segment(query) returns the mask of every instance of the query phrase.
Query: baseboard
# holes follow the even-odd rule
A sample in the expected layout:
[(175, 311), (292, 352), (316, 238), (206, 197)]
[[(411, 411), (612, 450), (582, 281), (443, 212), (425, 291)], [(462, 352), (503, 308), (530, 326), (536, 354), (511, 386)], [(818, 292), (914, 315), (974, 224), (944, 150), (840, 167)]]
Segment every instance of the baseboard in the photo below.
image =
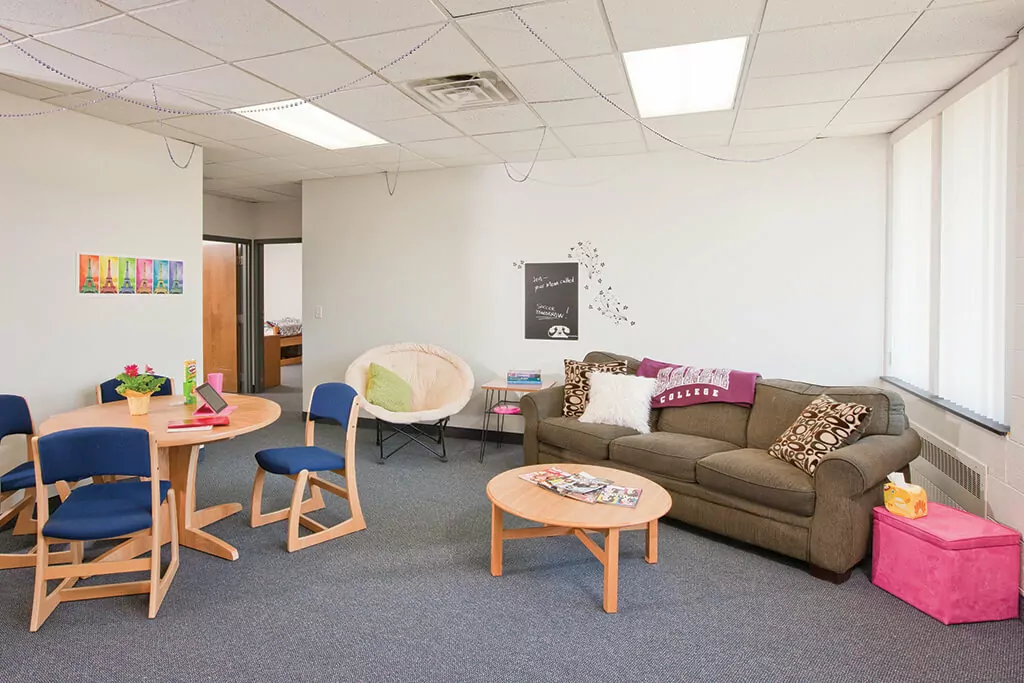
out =
[[(457, 438), (480, 441), (482, 435), (482, 429), (448, 426), (445, 431), (446, 436)], [(501, 434), (501, 443), (519, 445), (523, 444), (523, 433), (505, 432)], [(360, 417), (358, 427), (366, 429), (376, 429), (377, 419)], [(487, 443), (499, 443), (499, 433), (494, 430), (488, 430)], [(428, 433), (435, 432), (434, 425), (420, 424), (419, 427)], [(320, 422), (338, 424), (335, 420), (324, 419)], [(307, 411), (302, 411), (302, 419), (306, 420), (308, 415)]]

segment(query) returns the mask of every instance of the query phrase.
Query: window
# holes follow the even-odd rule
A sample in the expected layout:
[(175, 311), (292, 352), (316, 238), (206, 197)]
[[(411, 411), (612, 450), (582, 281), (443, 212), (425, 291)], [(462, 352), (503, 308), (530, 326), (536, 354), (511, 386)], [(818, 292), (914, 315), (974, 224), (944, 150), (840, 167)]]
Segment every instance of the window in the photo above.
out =
[(1005, 421), (1007, 212), (1008, 170), (1012, 161), (1008, 154), (1010, 72), (1007, 68), (964, 96), (892, 146), (892, 160), (887, 374), (934, 394), (972, 412), (1000, 423)]

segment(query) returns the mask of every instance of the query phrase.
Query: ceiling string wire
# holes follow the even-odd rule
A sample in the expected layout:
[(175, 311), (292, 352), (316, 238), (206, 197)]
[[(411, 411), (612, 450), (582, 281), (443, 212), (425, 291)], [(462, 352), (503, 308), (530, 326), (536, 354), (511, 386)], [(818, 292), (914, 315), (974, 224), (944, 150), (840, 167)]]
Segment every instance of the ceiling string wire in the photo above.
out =
[(541, 150), (543, 147), (547, 131), (546, 125), (542, 130), (542, 134), (538, 146), (528, 170), (521, 179), (515, 178), (510, 171), (510, 166), (508, 162), (504, 162), (505, 171), (508, 177), (515, 182), (522, 183), (528, 180), (531, 176), (540, 154)]
[(776, 160), (793, 154), (803, 149), (819, 138), (820, 132), (813, 137), (805, 141), (795, 148), (773, 156), (753, 159), (740, 159), (723, 157), (698, 150), (677, 141), (652, 128), (642, 120), (617, 103), (595, 86), (572, 65), (568, 62), (530, 25), (524, 20), (515, 7), (510, 11), (522, 26), (563, 65), (598, 96), (617, 110), (638, 124), (653, 135), (672, 145), (715, 161), (738, 163), (759, 163)]
[[(170, 159), (175, 166), (180, 169), (187, 169), (190, 165), (197, 147), (197, 143), (186, 143), (192, 145), (188, 158), (183, 165), (176, 160), (170, 147), (168, 139), (166, 135), (162, 135), (167, 153)], [(152, 92), (155, 105), (159, 106), (158, 94), (155, 85), (151, 83)], [(163, 130), (165, 125), (162, 117), (157, 119), (161, 130)]]
[(384, 173), (389, 196), (394, 196), (395, 192), (396, 191), (401, 170), (402, 150), (402, 146), (398, 146), (398, 160), (394, 180), (394, 185), (392, 186), (389, 176), (387, 169)]

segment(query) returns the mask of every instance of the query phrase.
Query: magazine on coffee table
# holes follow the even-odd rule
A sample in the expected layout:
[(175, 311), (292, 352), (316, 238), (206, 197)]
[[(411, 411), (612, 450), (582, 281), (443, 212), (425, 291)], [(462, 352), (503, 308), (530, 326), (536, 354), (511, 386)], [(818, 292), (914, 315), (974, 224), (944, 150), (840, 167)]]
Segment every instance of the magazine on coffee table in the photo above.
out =
[(635, 508), (643, 489), (619, 486), (611, 484), (604, 487), (596, 493), (596, 502), (606, 504)]
[(522, 474), (520, 478), (567, 497), (589, 503), (595, 503), (600, 490), (613, 482), (609, 480), (595, 477), (584, 472), (570, 473), (558, 468), (553, 467), (548, 469)]

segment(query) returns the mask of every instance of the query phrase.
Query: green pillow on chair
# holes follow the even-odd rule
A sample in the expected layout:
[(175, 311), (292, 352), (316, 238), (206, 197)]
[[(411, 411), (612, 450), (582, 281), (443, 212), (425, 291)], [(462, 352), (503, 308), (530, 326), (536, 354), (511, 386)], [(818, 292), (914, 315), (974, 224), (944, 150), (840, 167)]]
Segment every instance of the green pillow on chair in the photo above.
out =
[(411, 412), (412, 390), (410, 385), (396, 373), (376, 363), (370, 363), (366, 389), (366, 398), (368, 402), (393, 412)]

